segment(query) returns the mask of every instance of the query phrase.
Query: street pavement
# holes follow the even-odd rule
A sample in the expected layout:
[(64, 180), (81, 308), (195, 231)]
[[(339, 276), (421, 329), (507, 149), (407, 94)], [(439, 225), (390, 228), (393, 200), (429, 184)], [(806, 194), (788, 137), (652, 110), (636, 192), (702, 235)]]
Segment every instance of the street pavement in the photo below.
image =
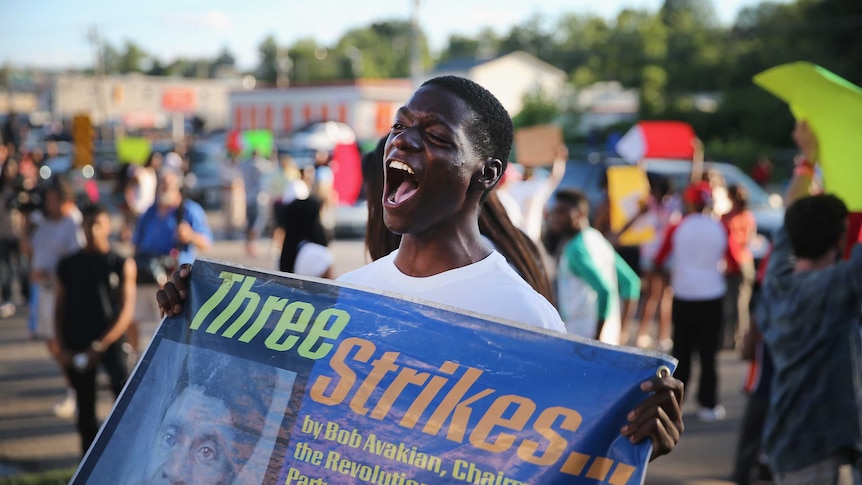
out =
[[(79, 443), (73, 420), (56, 418), (51, 407), (64, 397), (64, 383), (57, 366), (49, 357), (44, 343), (29, 339), (26, 324), (26, 311), (21, 307), (15, 316), (0, 321), (0, 477), (76, 466), (80, 458)], [(723, 352), (720, 357), (720, 396), (727, 410), (727, 419), (714, 423), (700, 423), (696, 417), (696, 381), (690, 386), (684, 407), (685, 433), (677, 448), (673, 453), (654, 462), (649, 466), (647, 484), (656, 485), (696, 484), (701, 485), (728, 483), (721, 480), (731, 473), (737, 432), (745, 401), (738, 389), (745, 366), (733, 352)], [(242, 241), (217, 241), (207, 257), (270, 270), (274, 268), (276, 255), (267, 239), (257, 243), (257, 257), (249, 257)], [(361, 240), (336, 240), (332, 246), (336, 259), (334, 273), (338, 275), (362, 265), (366, 262)], [(98, 415), (103, 419), (110, 413), (112, 401), (106, 378), (102, 374), (99, 395)], [(142, 327), (142, 336), (148, 340), (156, 328), (157, 322), (147, 322)]]

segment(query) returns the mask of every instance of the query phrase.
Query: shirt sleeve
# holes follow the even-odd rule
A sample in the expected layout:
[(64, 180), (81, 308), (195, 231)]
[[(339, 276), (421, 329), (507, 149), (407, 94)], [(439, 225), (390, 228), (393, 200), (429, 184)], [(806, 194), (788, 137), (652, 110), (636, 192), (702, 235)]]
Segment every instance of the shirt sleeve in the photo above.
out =
[(207, 238), (210, 243), (212, 242), (213, 238), (212, 232), (207, 222), (205, 213), (200, 205), (196, 204), (191, 204), (187, 203), (185, 219), (196, 233), (200, 234)]
[(583, 238), (579, 237), (570, 242), (565, 249), (566, 255), (569, 265), (569, 270), (576, 276), (584, 280), (597, 294), (598, 317), (602, 319), (606, 319), (610, 313), (610, 300), (612, 288), (609, 281), (602, 276), (593, 261), (583, 243)]
[(615, 252), (615, 264), (620, 294), (622, 299), (629, 300), (637, 300), (640, 295), (641, 284), (640, 279), (636, 273), (629, 265), (619, 254)]

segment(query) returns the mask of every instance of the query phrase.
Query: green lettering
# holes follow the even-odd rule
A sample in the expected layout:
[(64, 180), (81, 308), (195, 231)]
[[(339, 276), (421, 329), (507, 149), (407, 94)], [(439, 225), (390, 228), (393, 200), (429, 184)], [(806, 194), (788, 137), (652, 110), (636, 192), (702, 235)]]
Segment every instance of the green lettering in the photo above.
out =
[[(286, 351), (291, 349), (300, 338), (295, 335), (290, 335), (281, 342), (280, 341), (286, 332), (291, 332), (301, 334), (305, 331), (314, 313), (314, 307), (310, 304), (306, 302), (295, 301), (287, 305), (273, 332), (269, 335), (265, 341), (266, 347), (276, 351)], [(293, 321), (298, 310), (299, 316)]]
[[(350, 315), (346, 312), (339, 309), (329, 308), (320, 312), (315, 320), (309, 333), (299, 346), (298, 351), (301, 356), (312, 359), (319, 359), (327, 355), (333, 346), (331, 343), (320, 343), (316, 350), (312, 350), (319, 339), (337, 339), (342, 331), (345, 327), (350, 319)], [(331, 317), (336, 317), (329, 328), (326, 327)]]
[[(239, 338), (240, 342), (248, 343), (254, 338), (265, 325), (270, 316), (273, 311), (282, 311), (287, 303), (289, 299), (273, 296), (269, 296), (265, 302), (259, 314), (251, 326)], [(233, 338), (242, 327), (244, 323), (237, 319), (222, 335), (227, 338)]]
[(229, 304), (211, 323), (206, 330), (207, 333), (213, 334), (217, 333), (226, 322), (230, 318), (234, 315), (242, 304), (245, 299), (249, 300), (243, 311), (234, 324), (235, 325), (243, 326), (250, 318), (257, 308), (260, 298), (256, 293), (251, 292), (251, 288), (256, 281), (256, 277), (246, 276), (243, 281), (242, 285)]
[(198, 312), (196, 313), (190, 326), (190, 330), (197, 330), (217, 305), (223, 301), (235, 282), (241, 281), (244, 277), (241, 275), (228, 272), (221, 272), (219, 277), (223, 280), (219, 287), (200, 308)]

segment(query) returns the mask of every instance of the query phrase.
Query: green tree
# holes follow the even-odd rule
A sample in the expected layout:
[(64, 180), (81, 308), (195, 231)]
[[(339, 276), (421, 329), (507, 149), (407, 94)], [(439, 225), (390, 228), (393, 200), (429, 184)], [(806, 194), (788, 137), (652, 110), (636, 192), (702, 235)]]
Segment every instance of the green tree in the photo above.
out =
[(119, 55), (117, 68), (120, 73), (142, 72), (142, 64), (148, 57), (147, 53), (139, 46), (135, 43), (129, 40), (125, 40), (123, 52)]
[(524, 95), (521, 111), (513, 117), (513, 123), (515, 128), (519, 128), (552, 122), (560, 116), (561, 110), (558, 101), (550, 96), (542, 90), (538, 90)]
[(278, 74), (277, 69), (277, 63), (279, 55), (279, 47), (273, 35), (269, 34), (258, 46), (259, 62), (257, 69), (257, 78), (259, 82), (273, 84), (276, 82)]
[[(346, 56), (351, 53), (351, 65), (361, 65), (361, 77), (378, 78), (387, 78), (408, 77), (410, 73), (410, 42), (412, 26), (409, 21), (399, 20), (390, 20), (374, 23), (369, 27), (354, 29), (346, 33), (337, 43), (336, 50)], [(423, 32), (419, 32), (418, 37), (422, 65), (426, 71), (431, 63), (431, 56), (427, 44), (427, 40)]]

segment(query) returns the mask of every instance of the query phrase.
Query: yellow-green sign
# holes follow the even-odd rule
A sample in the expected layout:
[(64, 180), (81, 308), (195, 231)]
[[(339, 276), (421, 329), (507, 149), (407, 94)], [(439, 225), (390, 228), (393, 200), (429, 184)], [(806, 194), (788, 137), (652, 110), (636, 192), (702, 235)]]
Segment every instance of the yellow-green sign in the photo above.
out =
[(146, 162), (151, 152), (151, 144), (148, 139), (140, 137), (125, 137), (116, 140), (116, 146), (118, 161), (121, 163), (130, 163), (142, 165)]
[(852, 211), (862, 211), (862, 191), (859, 186), (862, 179), (862, 140), (859, 136), (859, 131), (862, 126), (862, 88), (819, 66), (806, 62), (796, 62), (775, 67), (756, 75), (753, 82), (788, 103), (797, 120), (806, 120), (818, 139), (820, 160), (826, 189), (842, 198)]

